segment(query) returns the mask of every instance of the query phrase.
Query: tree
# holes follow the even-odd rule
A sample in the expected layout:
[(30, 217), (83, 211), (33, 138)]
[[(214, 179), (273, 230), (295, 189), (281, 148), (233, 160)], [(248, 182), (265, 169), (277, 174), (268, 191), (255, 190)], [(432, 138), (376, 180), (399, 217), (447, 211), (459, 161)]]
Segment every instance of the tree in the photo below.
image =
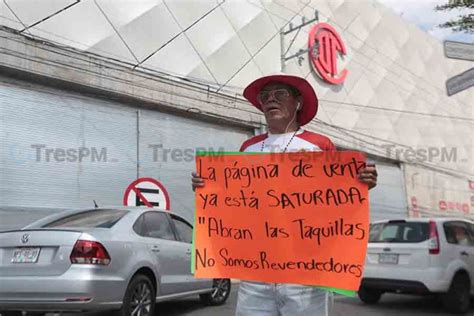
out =
[(449, 0), (449, 3), (443, 5), (439, 5), (435, 7), (435, 11), (448, 11), (454, 9), (470, 9), (470, 12), (466, 14), (459, 15), (457, 19), (451, 20), (439, 25), (440, 27), (445, 28), (451, 28), (455, 32), (463, 32), (469, 34), (474, 34), (474, 14), (472, 10), (474, 10), (474, 0)]

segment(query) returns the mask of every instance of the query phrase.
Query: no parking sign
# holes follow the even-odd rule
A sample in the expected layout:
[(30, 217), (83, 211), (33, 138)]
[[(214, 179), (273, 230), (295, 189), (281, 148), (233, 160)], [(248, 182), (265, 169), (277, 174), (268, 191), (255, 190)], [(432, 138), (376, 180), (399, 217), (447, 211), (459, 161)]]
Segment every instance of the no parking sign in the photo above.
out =
[(123, 205), (128, 206), (138, 206), (157, 207), (168, 210), (170, 209), (170, 200), (168, 192), (165, 188), (160, 182), (155, 179), (147, 177), (143, 177), (145, 178), (140, 178), (132, 182), (126, 189), (124, 195), (123, 201)]

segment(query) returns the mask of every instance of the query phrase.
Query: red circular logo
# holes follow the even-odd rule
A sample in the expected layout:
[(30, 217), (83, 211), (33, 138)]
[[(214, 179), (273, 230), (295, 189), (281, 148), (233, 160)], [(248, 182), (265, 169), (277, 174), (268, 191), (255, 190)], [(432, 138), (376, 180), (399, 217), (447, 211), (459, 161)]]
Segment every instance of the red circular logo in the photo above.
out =
[(347, 75), (348, 71), (345, 69), (338, 73), (337, 68), (337, 54), (346, 55), (346, 48), (340, 36), (333, 27), (326, 23), (318, 23), (311, 28), (309, 35), (309, 41), (308, 45), (309, 49), (309, 57), (320, 76), (327, 82), (335, 85), (340, 84), (344, 81)]

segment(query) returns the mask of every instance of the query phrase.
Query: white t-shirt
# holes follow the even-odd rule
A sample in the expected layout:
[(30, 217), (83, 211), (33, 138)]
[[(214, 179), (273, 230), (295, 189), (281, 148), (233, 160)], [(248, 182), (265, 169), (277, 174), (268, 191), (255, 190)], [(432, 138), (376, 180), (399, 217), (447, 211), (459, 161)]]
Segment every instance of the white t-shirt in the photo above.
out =
[[(267, 133), (255, 136), (249, 139), (243, 143), (240, 149), (241, 152), (283, 152), (286, 147), (286, 152), (303, 151), (331, 151), (336, 149), (330, 139), (322, 135), (312, 132), (306, 131), (300, 128), (297, 132), (293, 132), (281, 134), (275, 134)], [(312, 311), (316, 311), (317, 315), (324, 316), (329, 315), (332, 308), (332, 295), (319, 288), (307, 286), (301, 286), (301, 288), (310, 288), (312, 294), (304, 299), (300, 299), (299, 308), (304, 308)], [(242, 306), (247, 304), (248, 294), (239, 293), (239, 298), (237, 306), (237, 314), (245, 314), (244, 310), (249, 307)], [(242, 279), (241, 289), (243, 285), (247, 287), (252, 288), (253, 292), (261, 291), (261, 287), (254, 285)], [(296, 285), (282, 285), (293, 289)], [(265, 300), (261, 300), (260, 305), (265, 304)], [(265, 296), (265, 293), (260, 293), (259, 296)], [(252, 308), (259, 308), (256, 306), (250, 306)], [(291, 299), (296, 301), (296, 298)], [(322, 295), (317, 293), (324, 293)], [(261, 308), (264, 309), (264, 305)]]
[(286, 152), (290, 152), (303, 150), (308, 151), (328, 151), (335, 150), (335, 147), (331, 140), (325, 136), (312, 132), (300, 128), (296, 133), (294, 131), (289, 133), (275, 134), (267, 133), (255, 136), (245, 141), (242, 145), (240, 149), (241, 152), (283, 152), (286, 147)]

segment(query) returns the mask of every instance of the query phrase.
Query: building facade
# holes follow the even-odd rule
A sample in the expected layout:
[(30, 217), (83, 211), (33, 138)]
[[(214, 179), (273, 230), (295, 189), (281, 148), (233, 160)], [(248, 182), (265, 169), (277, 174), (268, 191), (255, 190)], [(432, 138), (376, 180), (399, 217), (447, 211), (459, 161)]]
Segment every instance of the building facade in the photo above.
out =
[[(159, 180), (169, 192), (171, 209), (192, 220), (194, 210), (193, 193), (190, 186), (190, 175), (194, 168), (194, 155), (197, 149), (235, 151), (246, 138), (265, 130), (264, 117), (242, 97), (242, 88), (257, 77), (282, 71), (304, 77), (314, 86), (320, 101), (317, 117), (305, 128), (327, 135), (339, 148), (364, 151), (378, 164), (379, 184), (371, 193), (371, 219), (429, 216), (458, 216), (474, 218), (473, 111), (474, 90), (469, 89), (447, 97), (445, 80), (472, 67), (472, 62), (448, 59), (444, 56), (442, 43), (401, 18), (376, 1), (293, 0), (181, 1), (153, 0), (120, 2), (105, 0), (27, 2), (8, 0), (0, 4), (0, 97), (1, 123), (0, 210), (3, 220), (0, 229), (14, 226), (62, 209), (93, 207), (94, 200), (100, 205), (121, 205), (126, 186), (139, 177), (151, 177)], [(319, 31), (328, 24), (332, 32)]]

